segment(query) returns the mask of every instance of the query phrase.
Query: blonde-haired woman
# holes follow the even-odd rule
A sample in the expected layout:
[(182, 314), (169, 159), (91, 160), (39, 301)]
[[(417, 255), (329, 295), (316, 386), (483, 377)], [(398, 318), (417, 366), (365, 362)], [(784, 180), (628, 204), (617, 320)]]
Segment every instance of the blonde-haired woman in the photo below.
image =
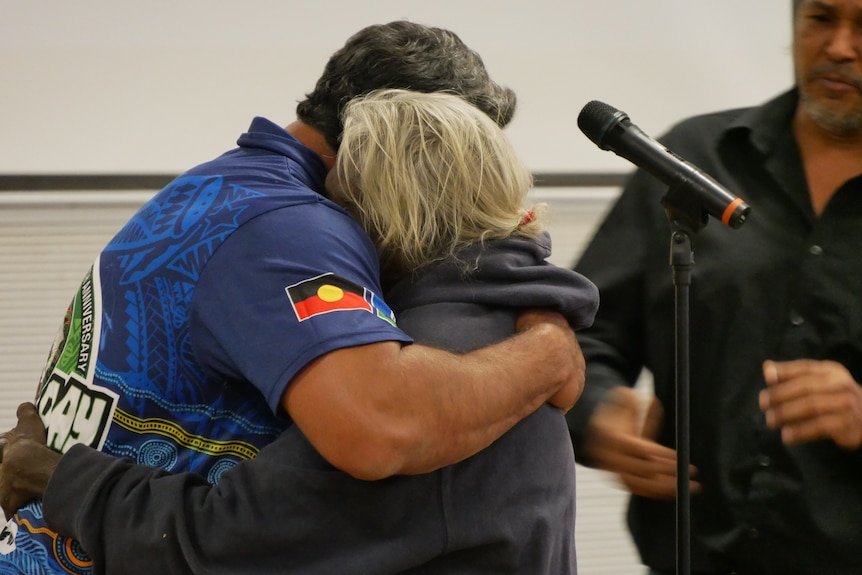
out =
[(503, 132), (489, 117), (462, 99), (446, 93), (423, 94), (402, 90), (386, 90), (355, 100), (348, 105), (343, 117), (345, 127), (336, 166), (330, 173), (327, 188), (332, 198), (352, 211), (376, 242), (384, 266), (388, 272), (401, 273), (418, 269), (431, 262), (456, 257), (460, 249), (477, 242), (510, 237), (535, 237), (541, 230), (537, 215), (523, 207), (533, 179)]
[[(591, 324), (598, 302), (597, 288), (583, 276), (549, 264), (550, 238), (542, 231), (539, 210), (524, 207), (533, 179), (501, 129), (483, 113), (455, 95), (385, 90), (351, 102), (344, 112), (344, 131), (337, 162), (327, 181), (329, 197), (353, 214), (371, 235), (380, 254), (386, 300), (396, 313), (398, 324), (418, 342), (465, 352), (514, 334), (518, 309), (546, 307), (561, 311), (576, 329)], [(346, 513), (353, 518), (376, 496), (385, 498), (369, 520), (398, 530), (389, 535), (405, 550), (391, 572), (430, 573), (519, 573), (530, 575), (576, 573), (574, 544), (575, 470), (572, 448), (563, 412), (547, 404), (476, 456), (430, 475), (405, 478), (397, 485), (367, 484), (368, 498)], [(347, 523), (336, 528), (352, 531)]]

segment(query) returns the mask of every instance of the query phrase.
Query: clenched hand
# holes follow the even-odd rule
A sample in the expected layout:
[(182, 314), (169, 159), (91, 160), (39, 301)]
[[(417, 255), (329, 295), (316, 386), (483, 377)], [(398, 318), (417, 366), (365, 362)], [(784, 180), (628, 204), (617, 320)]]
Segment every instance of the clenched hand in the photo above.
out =
[(562, 315), (554, 311), (534, 309), (520, 312), (517, 322), (517, 331), (521, 332), (541, 324), (548, 324), (556, 326), (565, 334), (568, 342), (570, 364), (569, 369), (569, 376), (564, 384), (547, 402), (561, 409), (565, 412), (569, 411), (581, 396), (585, 383), (585, 360), (574, 331)]
[(33, 403), (22, 403), (17, 410), (18, 422), (15, 428), (0, 435), (0, 504), (8, 521), (18, 510), (32, 500), (41, 498), (61, 455), (46, 446), (46, 430)]

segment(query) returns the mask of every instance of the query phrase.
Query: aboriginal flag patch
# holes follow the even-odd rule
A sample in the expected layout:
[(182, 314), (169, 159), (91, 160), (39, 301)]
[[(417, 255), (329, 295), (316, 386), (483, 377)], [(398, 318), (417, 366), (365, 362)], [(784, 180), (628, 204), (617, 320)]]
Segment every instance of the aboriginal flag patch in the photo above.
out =
[(374, 308), (368, 295), (375, 295), (361, 286), (331, 273), (327, 273), (298, 283), (285, 288), (290, 301), (299, 321), (303, 321), (317, 315), (336, 311), (361, 310), (373, 313)]

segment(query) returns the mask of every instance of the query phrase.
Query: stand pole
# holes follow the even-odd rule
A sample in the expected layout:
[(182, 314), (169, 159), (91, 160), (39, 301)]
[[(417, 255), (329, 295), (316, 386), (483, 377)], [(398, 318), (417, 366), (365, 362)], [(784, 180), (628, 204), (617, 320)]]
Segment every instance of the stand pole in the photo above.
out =
[(677, 220), (672, 222), (673, 232), (671, 238), (671, 264), (673, 271), (673, 278), (675, 301), (676, 350), (675, 354), (676, 370), (676, 439), (677, 461), (677, 575), (689, 575), (691, 567), (690, 544), (691, 519), (690, 500), (690, 479), (689, 382), (689, 288), (691, 284), (691, 273), (694, 263), (690, 228)]
[[(691, 184), (684, 177), (671, 184), (661, 199), (672, 231), (671, 238), (670, 263), (672, 267), (675, 304), (675, 362), (677, 481), (677, 514), (676, 518), (677, 536), (677, 575), (691, 575), (691, 557), (690, 450), (690, 339), (689, 319), (690, 309), (689, 291), (692, 281), (692, 271), (694, 264), (694, 239), (697, 233), (707, 225), (709, 217), (702, 194), (691, 193)], [(735, 223), (726, 221), (722, 217), (722, 222), (737, 229), (746, 219), (749, 209), (738, 197), (727, 209), (739, 210), (741, 214)]]
[(671, 226), (670, 259), (673, 275), (675, 306), (675, 351), (677, 486), (676, 510), (677, 544), (677, 575), (691, 575), (690, 538), (691, 534), (690, 475), (690, 341), (689, 318), (690, 311), (689, 290), (694, 262), (694, 238), (699, 230), (707, 225), (709, 216), (698, 197), (688, 192), (684, 182), (671, 186), (661, 200)]

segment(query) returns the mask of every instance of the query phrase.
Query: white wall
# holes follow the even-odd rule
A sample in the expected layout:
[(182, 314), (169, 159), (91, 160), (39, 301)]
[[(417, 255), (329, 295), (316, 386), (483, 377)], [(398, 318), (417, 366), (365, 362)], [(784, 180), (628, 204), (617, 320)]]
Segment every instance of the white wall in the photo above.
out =
[(177, 172), (228, 148), (254, 115), (263, 115), (283, 125), (292, 120), (296, 101), (312, 87), (328, 56), (352, 33), (364, 25), (404, 18), (452, 29), (483, 56), (494, 77), (518, 91), (521, 106), (510, 133), (534, 171), (591, 171), (628, 168), (624, 161), (594, 147), (577, 129), (576, 118), (583, 105), (596, 98), (627, 112), (641, 128), (656, 135), (676, 119), (689, 114), (762, 101), (791, 83), (789, 50), (790, 0), (376, 0), (368, 3), (351, 0), (149, 0), (142, 2), (115, 0), (0, 0), (0, 173), (67, 172)]

